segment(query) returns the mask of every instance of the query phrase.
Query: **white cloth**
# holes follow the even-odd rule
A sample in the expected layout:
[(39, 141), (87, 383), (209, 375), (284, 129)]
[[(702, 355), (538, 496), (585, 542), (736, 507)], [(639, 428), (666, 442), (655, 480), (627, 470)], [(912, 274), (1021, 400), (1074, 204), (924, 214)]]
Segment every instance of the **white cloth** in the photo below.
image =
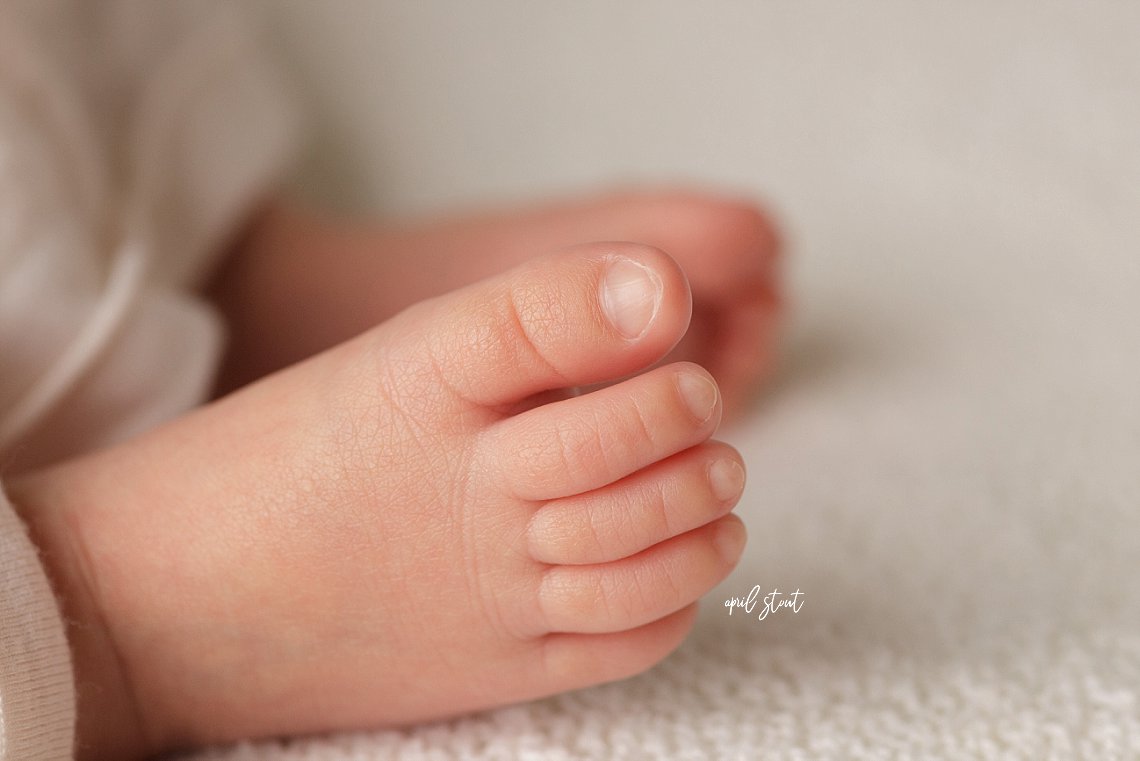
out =
[[(267, 62), (247, 24), (231, 5), (193, 2), (22, 0), (0, 4), (0, 456), (8, 473), (122, 440), (202, 401), (212, 379), (223, 335), (219, 319), (192, 291), (226, 238), (277, 178), (295, 142), (298, 125), (286, 91)], [(5, 499), (0, 501), (0, 760), (60, 759), (68, 755), (71, 692), (59, 677), (69, 669), (60, 619), (34, 552)]]

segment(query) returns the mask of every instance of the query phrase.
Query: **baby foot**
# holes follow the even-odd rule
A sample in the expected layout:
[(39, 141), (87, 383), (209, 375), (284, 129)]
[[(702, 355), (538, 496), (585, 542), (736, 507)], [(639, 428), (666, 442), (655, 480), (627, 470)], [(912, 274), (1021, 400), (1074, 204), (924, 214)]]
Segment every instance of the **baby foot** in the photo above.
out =
[(756, 205), (700, 192), (622, 193), (536, 208), (393, 226), (347, 224), (281, 205), (267, 213), (218, 278), (214, 294), (227, 313), (233, 339), (221, 386), (228, 390), (358, 334), (414, 302), (448, 292), (525, 261), (536, 251), (549, 251), (588, 241), (635, 241), (668, 250), (683, 268), (692, 288), (693, 318), (688, 335), (669, 360), (694, 360), (709, 369), (720, 385), (727, 412), (738, 411), (773, 364), (779, 307), (778, 242), (771, 221)]
[[(706, 370), (686, 362), (667, 365), (584, 395), (543, 403), (550, 392), (628, 376), (668, 353), (686, 328), (691, 308), (688, 286), (676, 263), (657, 249), (625, 243), (587, 245), (530, 262), (498, 277), (413, 306), (379, 327), (129, 443), (35, 476), (13, 487), (56, 574), (73, 621), (81, 691), (81, 736), (96, 737), (115, 683), (129, 695), (146, 752), (239, 738), (417, 722), (623, 678), (650, 667), (679, 645), (694, 620), (694, 602), (727, 575), (742, 553), (745, 527), (729, 512), (743, 488), (742, 460), (732, 448), (709, 440), (723, 411), (718, 389)], [(109, 679), (107, 662), (122, 665)]]

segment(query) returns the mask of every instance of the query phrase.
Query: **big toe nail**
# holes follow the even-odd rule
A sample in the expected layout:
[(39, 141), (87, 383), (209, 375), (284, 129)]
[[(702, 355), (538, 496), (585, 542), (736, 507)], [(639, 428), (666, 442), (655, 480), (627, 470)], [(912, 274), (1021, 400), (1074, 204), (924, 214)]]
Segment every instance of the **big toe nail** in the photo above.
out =
[(617, 257), (610, 263), (602, 281), (601, 302), (604, 313), (616, 330), (627, 339), (635, 339), (644, 334), (656, 315), (661, 303), (663, 288), (660, 278), (649, 268), (625, 257)]

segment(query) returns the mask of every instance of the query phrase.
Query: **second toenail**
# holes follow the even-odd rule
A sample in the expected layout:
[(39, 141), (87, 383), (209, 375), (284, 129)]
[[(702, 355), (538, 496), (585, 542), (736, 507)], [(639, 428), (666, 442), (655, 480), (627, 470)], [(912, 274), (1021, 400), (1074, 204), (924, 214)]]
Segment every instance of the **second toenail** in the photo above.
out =
[(719, 459), (708, 468), (708, 477), (713, 494), (719, 500), (723, 502), (737, 498), (743, 490), (745, 479), (744, 469), (735, 461), (728, 459)]
[(706, 422), (712, 415), (716, 408), (718, 392), (714, 383), (702, 375), (690, 372), (684, 372), (677, 375), (677, 383), (680, 396), (693, 415), (702, 423)]
[(617, 257), (610, 263), (601, 285), (600, 300), (604, 313), (616, 330), (625, 337), (631, 339), (641, 337), (655, 317), (661, 302), (662, 286), (660, 279), (647, 267), (625, 257)]

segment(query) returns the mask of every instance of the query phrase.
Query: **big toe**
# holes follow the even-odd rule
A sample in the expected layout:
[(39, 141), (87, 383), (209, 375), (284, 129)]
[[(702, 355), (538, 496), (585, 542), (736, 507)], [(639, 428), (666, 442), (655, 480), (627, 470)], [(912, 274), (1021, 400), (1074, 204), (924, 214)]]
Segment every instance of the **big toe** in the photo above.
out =
[(593, 384), (621, 377), (651, 365), (665, 355), (682, 337), (691, 316), (691, 296), (686, 278), (674, 260), (659, 249), (634, 243), (614, 242), (578, 246), (530, 261), (506, 273), (421, 304), (398, 317), (407, 350), (404, 360), (414, 357), (429, 364), (450, 391), (465, 402), (488, 407), (510, 404), (546, 391)]

